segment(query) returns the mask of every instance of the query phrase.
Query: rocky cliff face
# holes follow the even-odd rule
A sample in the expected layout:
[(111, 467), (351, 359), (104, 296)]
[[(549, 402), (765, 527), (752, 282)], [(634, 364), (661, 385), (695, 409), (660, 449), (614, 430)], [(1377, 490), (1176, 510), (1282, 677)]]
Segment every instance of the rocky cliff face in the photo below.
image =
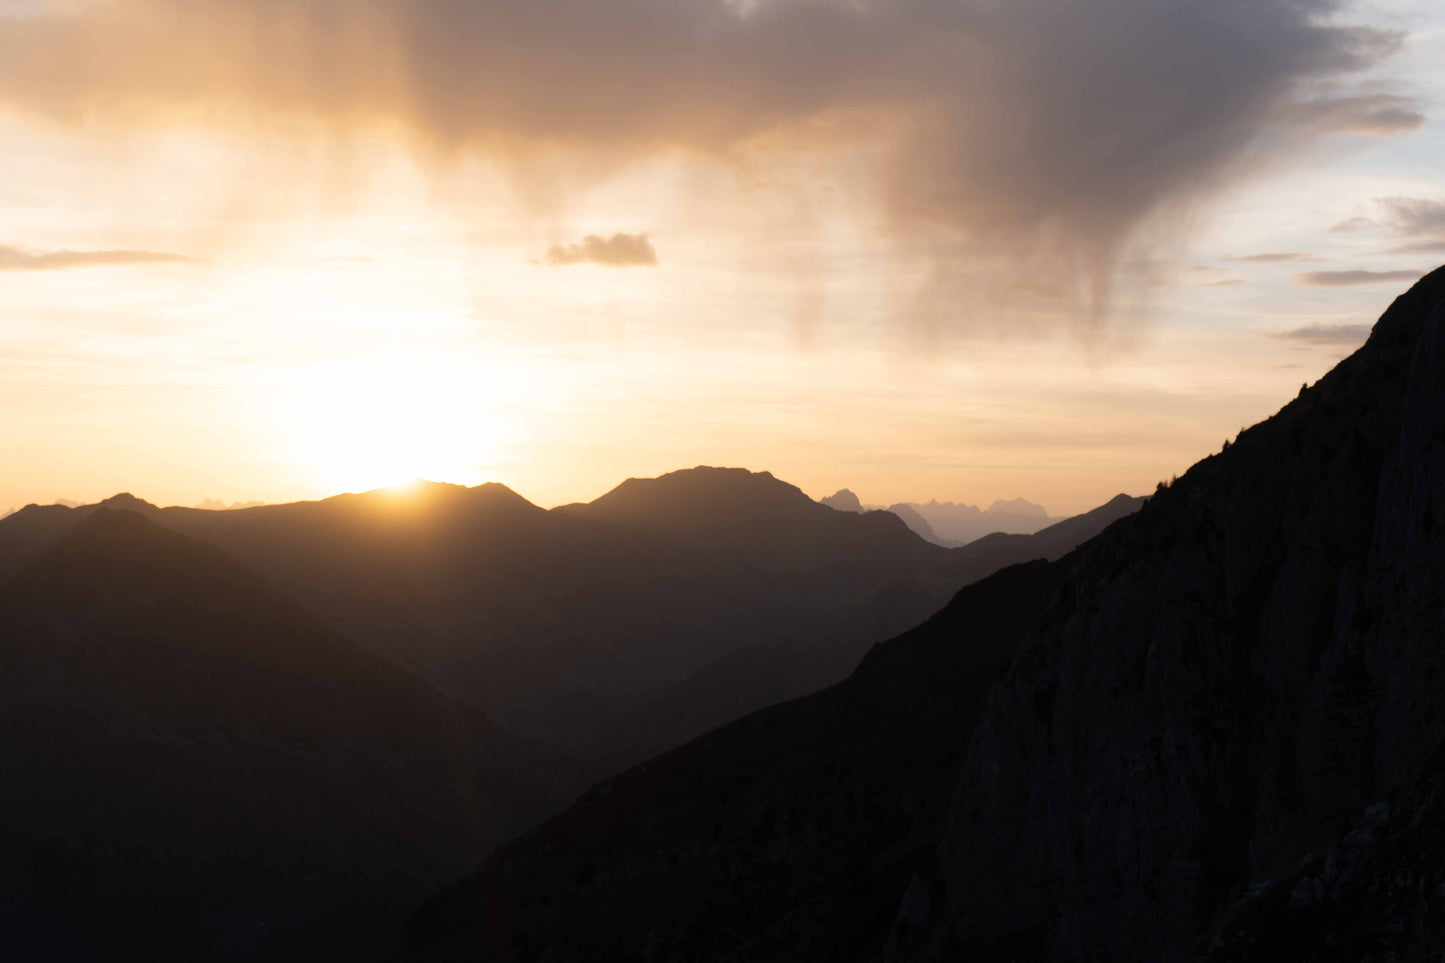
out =
[(1445, 687), (1441, 686), (1445, 497), (1445, 274), (1442, 268), (1394, 303), (1363, 348), (1276, 415), (1202, 463), (1076, 554), (1060, 595), (1021, 652), (975, 731), (937, 864), (914, 877), (890, 946), (898, 958), (954, 958), (964, 953), (1023, 958), (1174, 960), (1209, 953), (1219, 958), (1257, 958), (1273, 933), (1309, 933), (1319, 957), (1438, 951), (1439, 920), (1415, 904), (1440, 885), (1440, 867), (1406, 867), (1388, 854), (1428, 843), (1429, 814), (1438, 811), (1435, 768), (1445, 751)]

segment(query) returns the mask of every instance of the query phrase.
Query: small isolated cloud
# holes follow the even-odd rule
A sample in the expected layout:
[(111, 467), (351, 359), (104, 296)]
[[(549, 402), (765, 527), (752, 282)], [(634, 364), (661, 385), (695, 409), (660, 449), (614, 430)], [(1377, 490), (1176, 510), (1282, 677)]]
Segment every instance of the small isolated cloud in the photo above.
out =
[(1368, 217), (1360, 216), (1355, 216), (1336, 223), (1330, 229), (1330, 233), (1348, 233), (1376, 227), (1376, 223)]
[(1295, 275), (1296, 282), (1307, 287), (1342, 287), (1391, 282), (1414, 281), (1420, 278), (1424, 272), (1416, 270), (1371, 271), (1366, 270), (1347, 270), (1343, 271), (1324, 271), (1300, 273)]
[(598, 235), (587, 235), (580, 243), (565, 245), (554, 245), (548, 250), (545, 261), (550, 266), (562, 266), (589, 263), (611, 267), (654, 266), (658, 264), (658, 257), (649, 235), (617, 233), (608, 239)]
[(1300, 328), (1278, 333), (1275, 337), (1304, 344), (1323, 345), (1359, 344), (1367, 339), (1372, 327), (1367, 324), (1312, 324)]
[(65, 270), (89, 267), (200, 263), (198, 259), (173, 253), (127, 250), (34, 252), (20, 247), (0, 245), (0, 271), (47, 270)]
[(1250, 255), (1225, 257), (1221, 260), (1238, 263), (1294, 263), (1317, 262), (1323, 260), (1319, 256), (1303, 253), (1287, 252), (1285, 253), (1263, 253)]

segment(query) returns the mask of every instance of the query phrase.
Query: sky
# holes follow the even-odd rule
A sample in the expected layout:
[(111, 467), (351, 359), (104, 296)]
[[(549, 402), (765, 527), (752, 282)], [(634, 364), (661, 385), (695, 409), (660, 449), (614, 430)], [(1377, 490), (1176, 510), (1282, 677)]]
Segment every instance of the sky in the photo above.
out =
[(1316, 0), (530, 0), (0, 0), (0, 509), (132, 492), (159, 504), (301, 500), (424, 478), (466, 484), (500, 481), (542, 506), (595, 498), (622, 480), (706, 463), (767, 470), (818, 497), (848, 486), (867, 502), (1031, 499), (1057, 515), (1085, 510), (1122, 491), (1142, 495), (1277, 409), (1361, 343), (1390, 300), (1445, 257), (1444, 9), (1426, 0), (1342, 4)]

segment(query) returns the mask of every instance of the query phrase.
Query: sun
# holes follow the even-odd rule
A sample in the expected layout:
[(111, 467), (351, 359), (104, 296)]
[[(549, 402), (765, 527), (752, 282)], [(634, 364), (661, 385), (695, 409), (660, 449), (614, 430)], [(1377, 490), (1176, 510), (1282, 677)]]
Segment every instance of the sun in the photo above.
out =
[(492, 371), (471, 361), (435, 355), (416, 355), (393, 358), (368, 358), (309, 365), (297, 371), (278, 399), (278, 408), (292, 442), (293, 456), (328, 491), (363, 491), (381, 488), (407, 489), (421, 479), (475, 485), (495, 458), (504, 430), (499, 416), (498, 385)]

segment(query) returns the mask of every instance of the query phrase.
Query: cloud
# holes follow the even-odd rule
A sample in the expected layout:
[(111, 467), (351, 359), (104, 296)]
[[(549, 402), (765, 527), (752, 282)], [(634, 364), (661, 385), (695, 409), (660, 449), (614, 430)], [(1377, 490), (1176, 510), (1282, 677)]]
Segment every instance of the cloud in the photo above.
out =
[[(1376, 197), (1373, 202), (1379, 213), (1378, 217), (1354, 216), (1331, 227), (1332, 232), (1348, 232), (1367, 229), (1386, 230), (1403, 237), (1420, 237), (1430, 235), (1445, 237), (1445, 201), (1407, 196)], [(1395, 249), (1399, 251), (1434, 251), (1440, 249), (1433, 238), (1418, 245), (1408, 245)]]
[(1313, 130), (1319, 134), (1347, 133), (1365, 136), (1394, 136), (1415, 131), (1424, 124), (1426, 117), (1414, 108), (1414, 102), (1408, 97), (1389, 94), (1370, 94), (1308, 100), (1291, 104), (1282, 112), (1294, 126)]
[(1307, 287), (1342, 287), (1391, 282), (1414, 281), (1420, 278), (1426, 272), (1414, 270), (1372, 271), (1368, 270), (1346, 270), (1342, 271), (1328, 271), (1308, 272), (1294, 275), (1296, 282)]
[(1221, 260), (1239, 263), (1294, 263), (1315, 262), (1322, 261), (1320, 257), (1314, 255), (1302, 253), (1262, 253), (1250, 255), (1225, 257)]
[(1367, 324), (1314, 324), (1279, 333), (1275, 337), (1307, 344), (1317, 345), (1360, 344), (1367, 339), (1371, 331), (1371, 326)]
[(1366, 216), (1354, 216), (1334, 224), (1330, 229), (1330, 233), (1348, 233), (1376, 227), (1376, 222)]
[(1445, 253), (1445, 240), (1426, 241), (1414, 242), (1390, 248), (1386, 253)]
[(189, 264), (200, 263), (197, 259), (172, 253), (127, 250), (34, 252), (18, 247), (0, 245), (0, 271), (15, 270), (65, 270), (90, 267), (168, 264)]
[(1399, 234), (1406, 236), (1418, 236), (1430, 234), (1445, 235), (1445, 202), (1423, 198), (1399, 196), (1377, 198), (1376, 203), (1382, 209), (1386, 225)]
[(612, 267), (643, 266), (655, 266), (659, 261), (649, 235), (618, 233), (609, 238), (596, 235), (587, 235), (580, 243), (567, 245), (553, 245), (547, 253), (545, 261), (548, 265), (559, 266), (589, 263)]
[(869, 159), (868, 193), (899, 237), (929, 247), (945, 290), (934, 301), (950, 310), (970, 296), (1033, 282), (1064, 291), (1080, 315), (1100, 322), (1122, 265), (1143, 239), (1188, 229), (1177, 216), (1287, 150), (1334, 132), (1401, 133), (1420, 123), (1409, 101), (1390, 93), (1349, 94), (1349, 78), (1397, 49), (1399, 35), (1342, 23), (1338, 0), (1072, 0), (490, 0), (122, 0), (79, 7), (64, 15), (0, 21), (0, 105), (79, 123), (268, 116), (406, 129), (421, 143), (482, 150), (526, 173), (537, 156), (594, 151), (624, 159), (680, 152), (764, 162), (768, 153), (794, 158), (824, 146)]

